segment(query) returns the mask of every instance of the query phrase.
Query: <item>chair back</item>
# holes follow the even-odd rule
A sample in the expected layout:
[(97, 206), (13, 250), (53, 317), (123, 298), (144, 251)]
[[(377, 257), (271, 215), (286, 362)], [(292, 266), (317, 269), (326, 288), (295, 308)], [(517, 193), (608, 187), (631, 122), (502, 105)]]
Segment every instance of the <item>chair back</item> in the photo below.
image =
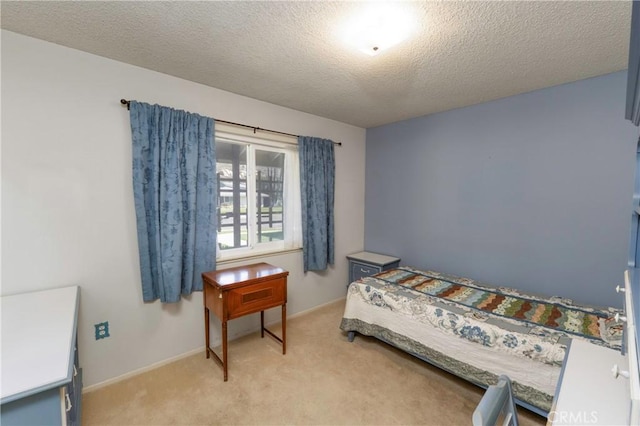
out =
[(518, 426), (517, 413), (513, 396), (511, 382), (505, 374), (498, 377), (498, 384), (489, 386), (474, 412), (472, 418), (473, 426), (494, 426), (498, 425), (507, 426)]

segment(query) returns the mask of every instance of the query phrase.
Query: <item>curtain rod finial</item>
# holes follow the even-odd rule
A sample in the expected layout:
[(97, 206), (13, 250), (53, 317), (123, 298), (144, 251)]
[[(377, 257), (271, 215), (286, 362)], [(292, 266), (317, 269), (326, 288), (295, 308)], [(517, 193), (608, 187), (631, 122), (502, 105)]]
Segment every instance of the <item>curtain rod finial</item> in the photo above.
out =
[(120, 101), (122, 105), (126, 105), (128, 110), (129, 110), (130, 106), (130, 101), (123, 99), (120, 100)]

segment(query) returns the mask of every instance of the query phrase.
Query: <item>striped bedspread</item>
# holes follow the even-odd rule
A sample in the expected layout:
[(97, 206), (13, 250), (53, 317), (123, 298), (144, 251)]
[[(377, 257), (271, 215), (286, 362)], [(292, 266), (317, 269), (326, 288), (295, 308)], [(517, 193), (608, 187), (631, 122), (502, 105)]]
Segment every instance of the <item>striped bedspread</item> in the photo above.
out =
[(491, 289), (474, 284), (473, 280), (461, 278), (447, 280), (438, 274), (428, 273), (405, 267), (378, 273), (374, 278), (393, 284), (413, 289), (419, 292), (504, 318), (508, 318), (612, 344), (621, 338), (622, 324), (616, 324), (611, 312), (592, 308), (578, 307), (549, 298), (542, 299), (518, 293), (512, 289), (507, 290)]

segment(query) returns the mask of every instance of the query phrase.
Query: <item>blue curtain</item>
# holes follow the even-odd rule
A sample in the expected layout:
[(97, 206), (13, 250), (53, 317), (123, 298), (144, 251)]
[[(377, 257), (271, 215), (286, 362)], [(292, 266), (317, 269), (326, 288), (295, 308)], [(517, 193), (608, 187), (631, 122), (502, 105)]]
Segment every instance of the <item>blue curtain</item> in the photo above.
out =
[(131, 101), (130, 107), (133, 153), (133, 183), (141, 273), (143, 298), (146, 303), (159, 298), (162, 302), (178, 302), (181, 296), (203, 288), (201, 273), (215, 269), (216, 229), (215, 225), (216, 203), (216, 164), (214, 144), (214, 119), (161, 106)]
[(335, 172), (334, 143), (330, 140), (303, 136), (299, 136), (298, 141), (300, 165), (301, 197), (303, 248), (304, 271), (313, 270), (326, 270), (328, 264), (334, 264), (334, 206)]
[(640, 125), (640, 2), (633, 0), (632, 7), (631, 27), (628, 66), (628, 70), (627, 93), (625, 118), (632, 121), (635, 126)]

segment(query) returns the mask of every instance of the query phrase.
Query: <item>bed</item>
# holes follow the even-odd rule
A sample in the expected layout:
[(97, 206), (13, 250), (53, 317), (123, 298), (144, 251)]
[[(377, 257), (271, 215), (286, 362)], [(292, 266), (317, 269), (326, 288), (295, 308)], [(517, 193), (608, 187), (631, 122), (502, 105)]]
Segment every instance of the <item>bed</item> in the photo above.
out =
[(576, 305), (571, 300), (554, 297), (542, 297), (503, 287), (494, 287), (468, 279), (431, 271), (423, 271), (408, 267), (400, 267), (352, 282), (348, 288), (346, 303), (340, 328), (347, 333), (349, 341), (353, 341), (356, 333), (374, 337), (482, 387), (495, 384), (499, 375), (505, 374), (512, 379), (514, 394), (519, 404), (543, 416), (549, 412), (565, 355), (567, 345), (572, 338), (584, 339), (594, 344), (615, 348), (620, 348), (623, 327), (614, 320), (617, 309)]

